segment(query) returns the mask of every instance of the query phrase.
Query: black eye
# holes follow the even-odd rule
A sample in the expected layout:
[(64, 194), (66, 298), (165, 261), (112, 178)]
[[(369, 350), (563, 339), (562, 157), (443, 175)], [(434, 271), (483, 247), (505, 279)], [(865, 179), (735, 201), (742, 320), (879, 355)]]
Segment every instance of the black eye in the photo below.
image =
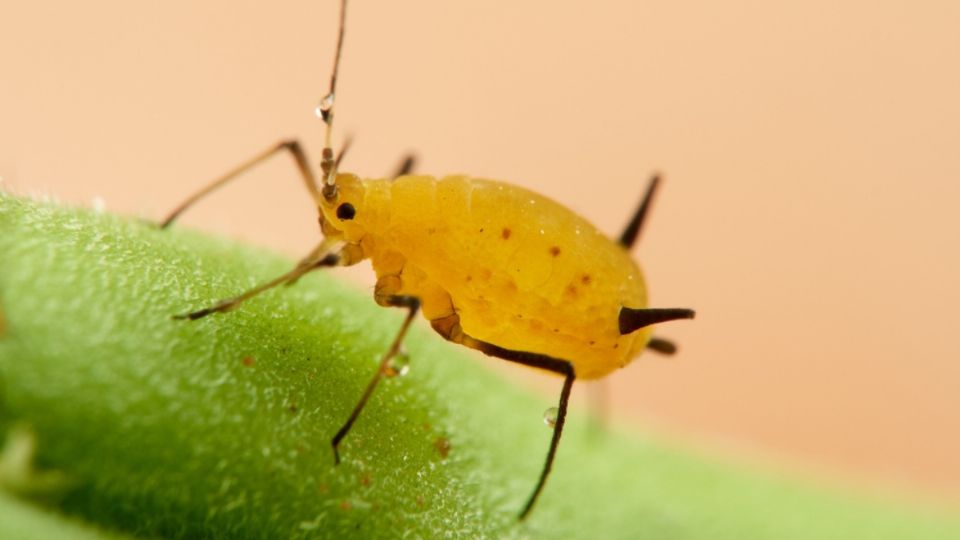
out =
[(345, 203), (338, 206), (336, 212), (337, 218), (341, 220), (351, 220), (355, 217), (356, 211), (353, 205), (349, 203)]

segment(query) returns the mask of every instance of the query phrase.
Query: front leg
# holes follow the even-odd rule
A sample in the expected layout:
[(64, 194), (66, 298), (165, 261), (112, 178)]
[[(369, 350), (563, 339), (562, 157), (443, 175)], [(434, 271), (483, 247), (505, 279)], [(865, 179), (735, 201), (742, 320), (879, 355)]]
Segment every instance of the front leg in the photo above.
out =
[(358, 262), (357, 253), (360, 247), (349, 244), (336, 253), (326, 253), (333, 241), (325, 239), (306, 257), (290, 271), (274, 279), (257, 286), (237, 296), (222, 300), (209, 307), (185, 314), (174, 315), (173, 319), (186, 320), (195, 320), (217, 312), (225, 312), (233, 309), (243, 302), (265, 291), (282, 284), (291, 284), (307, 273), (319, 268), (337, 266), (347, 266)]
[(414, 296), (391, 294), (399, 288), (399, 276), (385, 276), (378, 279), (374, 297), (379, 305), (393, 307), (400, 307), (408, 309), (408, 313), (392, 343), (382, 357), (378, 368), (346, 421), (331, 440), (336, 465), (340, 463), (339, 445), (346, 436), (357, 419), (380, 381), (388, 372), (390, 368), (390, 362), (400, 351), (403, 340), (411, 324), (421, 305), (420, 300)]

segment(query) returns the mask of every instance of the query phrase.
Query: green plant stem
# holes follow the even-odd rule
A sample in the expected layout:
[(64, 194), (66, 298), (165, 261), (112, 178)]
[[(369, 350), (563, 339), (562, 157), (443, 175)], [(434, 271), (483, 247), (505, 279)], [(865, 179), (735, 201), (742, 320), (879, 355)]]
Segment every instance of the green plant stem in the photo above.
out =
[(181, 230), (162, 231), (132, 220), (0, 196), (0, 308), (7, 325), (0, 338), (0, 425), (28, 424), (37, 435), (37, 471), (56, 471), (70, 479), (54, 509), (132, 536), (264, 538), (367, 537), (750, 539), (960, 538), (960, 521), (936, 512), (845, 495), (694, 456), (629, 435), (597, 432), (582, 416), (572, 415), (546, 490), (527, 523), (515, 520), (538, 475), (551, 433), (540, 419), (553, 400), (529, 395), (482, 367), (491, 360), (446, 343), (419, 323), (408, 338), (411, 374), (384, 381), (342, 446), (343, 464), (334, 468), (329, 440), (352, 409), (404, 314), (375, 306), (371, 299), (323, 273), (310, 274), (294, 286), (267, 292), (232, 312), (192, 322), (172, 321), (171, 315), (207, 305), (287, 270), (291, 263), (263, 251)]
[(0, 538), (7, 540), (29, 540), (46, 539), (69, 540), (122, 540), (129, 537), (120, 534), (103, 531), (77, 521), (69, 519), (50, 510), (41, 508), (0, 491)]

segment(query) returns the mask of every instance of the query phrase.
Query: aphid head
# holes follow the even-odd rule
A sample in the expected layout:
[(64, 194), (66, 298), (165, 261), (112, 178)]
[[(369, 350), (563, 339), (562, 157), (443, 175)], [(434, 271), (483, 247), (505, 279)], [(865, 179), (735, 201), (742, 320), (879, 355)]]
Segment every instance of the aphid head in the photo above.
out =
[(340, 239), (350, 242), (358, 242), (366, 233), (366, 226), (369, 222), (369, 217), (364, 204), (365, 190), (363, 182), (355, 175), (348, 173), (337, 173), (334, 180), (332, 196), (324, 196), (320, 205), (322, 231), (326, 237)]

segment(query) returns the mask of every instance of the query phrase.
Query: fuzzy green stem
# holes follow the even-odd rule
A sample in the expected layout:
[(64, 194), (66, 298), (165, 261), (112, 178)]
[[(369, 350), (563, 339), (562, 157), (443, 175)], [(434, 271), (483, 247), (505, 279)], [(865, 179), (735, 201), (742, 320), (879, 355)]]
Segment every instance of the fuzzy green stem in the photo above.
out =
[(544, 494), (526, 523), (515, 519), (537, 477), (551, 435), (540, 419), (553, 400), (527, 394), (482, 367), (491, 360), (444, 342), (422, 324), (413, 329), (406, 345), (413, 362), (410, 375), (384, 380), (340, 449), (345, 462), (335, 468), (329, 440), (350, 412), (404, 314), (379, 308), (368, 298), (322, 273), (310, 274), (294, 286), (267, 292), (233, 311), (190, 322), (171, 320), (171, 315), (202, 307), (283, 272), (291, 263), (259, 250), (179, 230), (162, 231), (132, 220), (0, 196), (0, 312), (7, 325), (0, 335), (0, 427), (29, 426), (37, 436), (36, 474), (55, 472), (65, 478), (54, 509), (130, 536), (265, 538), (409, 537), (739, 539), (959, 538), (960, 521), (935, 512), (848, 496), (697, 457), (631, 436), (586, 429), (584, 417), (572, 415)]

